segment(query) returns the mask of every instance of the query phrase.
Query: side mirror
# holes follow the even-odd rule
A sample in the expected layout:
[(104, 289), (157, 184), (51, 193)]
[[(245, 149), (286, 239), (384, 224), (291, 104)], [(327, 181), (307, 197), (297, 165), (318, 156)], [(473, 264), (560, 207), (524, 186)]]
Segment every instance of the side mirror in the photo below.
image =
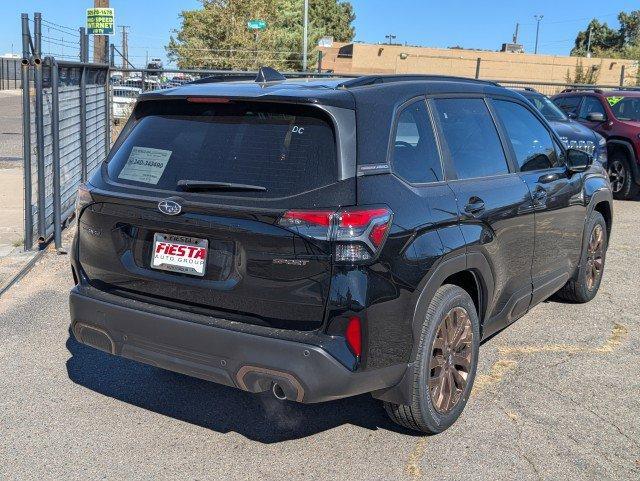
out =
[(589, 169), (591, 165), (593, 160), (592, 156), (585, 152), (584, 151), (572, 148), (566, 149), (566, 160), (568, 172), (572, 174), (584, 172)]
[(578, 117), (576, 112), (565, 112), (567, 116), (571, 119), (577, 119)]
[(599, 112), (592, 112), (588, 114), (587, 115), (587, 120), (594, 122), (604, 122), (605, 120), (605, 116), (603, 113)]

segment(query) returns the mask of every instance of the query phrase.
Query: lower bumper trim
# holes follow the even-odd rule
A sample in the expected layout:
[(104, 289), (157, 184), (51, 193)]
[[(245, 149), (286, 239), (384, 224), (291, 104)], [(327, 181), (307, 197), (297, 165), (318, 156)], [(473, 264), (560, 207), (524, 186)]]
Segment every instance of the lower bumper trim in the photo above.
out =
[[(144, 309), (142, 303), (138, 309), (91, 297), (76, 287), (70, 293), (70, 304), (72, 329), (78, 341), (114, 354), (147, 364), (251, 392), (270, 391), (276, 383), (282, 389), (288, 399), (306, 403), (322, 402), (389, 388), (400, 382), (407, 365), (396, 365), (374, 370), (352, 372), (319, 346), (216, 327), (174, 318)], [(100, 333), (102, 337), (97, 340), (85, 333)], [(110, 345), (103, 340), (109, 339)]]

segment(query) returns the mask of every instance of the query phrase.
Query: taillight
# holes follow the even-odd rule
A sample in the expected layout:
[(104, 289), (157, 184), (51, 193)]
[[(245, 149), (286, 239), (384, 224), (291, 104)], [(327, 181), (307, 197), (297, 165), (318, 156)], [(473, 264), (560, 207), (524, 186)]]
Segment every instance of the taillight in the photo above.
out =
[(75, 209), (76, 217), (78, 217), (84, 207), (85, 207), (93, 202), (93, 199), (89, 188), (85, 183), (81, 183), (78, 188), (76, 199)]
[(304, 236), (324, 240), (336, 241), (334, 256), (337, 262), (362, 262), (373, 258), (380, 250), (386, 239), (391, 225), (392, 211), (386, 207), (376, 207), (374, 208), (349, 208), (336, 211), (326, 210), (295, 210), (287, 211), (279, 220), (279, 225), (286, 227)]
[(349, 317), (349, 320), (345, 332), (345, 338), (349, 347), (355, 356), (360, 357), (362, 352), (362, 343), (361, 322), (360, 318), (356, 316)]
[(196, 103), (217, 104), (226, 104), (231, 102), (231, 99), (222, 97), (187, 97), (187, 101), (191, 103)]

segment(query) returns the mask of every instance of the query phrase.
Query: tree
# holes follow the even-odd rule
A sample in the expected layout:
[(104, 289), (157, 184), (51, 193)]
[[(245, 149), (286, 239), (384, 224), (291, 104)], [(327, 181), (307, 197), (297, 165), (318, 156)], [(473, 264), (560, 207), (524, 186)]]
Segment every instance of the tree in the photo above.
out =
[[(284, 70), (298, 70), (302, 68), (303, 0), (202, 0), (202, 9), (181, 12), (181, 27), (171, 39), (166, 49), (170, 59), (177, 62), (179, 68), (250, 69), (265, 65)], [(352, 40), (355, 33), (352, 23), (355, 17), (351, 3), (335, 0), (309, 0), (309, 46), (315, 45), (322, 36), (333, 36), (336, 41), (347, 42)], [(252, 19), (260, 19), (266, 21), (267, 29), (260, 31), (250, 31), (246, 23)]]
[(582, 60), (578, 60), (577, 64), (576, 64), (574, 76), (572, 77), (569, 69), (567, 69), (567, 73), (565, 79), (568, 84), (593, 84), (597, 83), (598, 78), (599, 74), (599, 66), (593, 65), (589, 68), (585, 70)]
[(580, 31), (577, 36), (575, 41), (575, 45), (571, 52), (571, 55), (578, 56), (585, 56), (587, 52), (589, 30), (591, 33), (591, 40), (590, 51), (598, 53), (607, 51), (613, 49), (619, 49), (623, 46), (622, 37), (619, 32), (611, 28), (605, 23), (600, 23), (597, 19), (593, 19), (588, 25), (585, 31)]

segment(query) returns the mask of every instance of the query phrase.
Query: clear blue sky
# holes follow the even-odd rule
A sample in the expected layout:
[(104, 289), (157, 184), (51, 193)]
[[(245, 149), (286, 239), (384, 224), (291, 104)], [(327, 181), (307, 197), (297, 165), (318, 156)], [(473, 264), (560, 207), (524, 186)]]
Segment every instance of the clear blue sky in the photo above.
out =
[[(532, 51), (535, 38), (534, 14), (544, 14), (541, 25), (539, 49), (541, 53), (564, 55), (569, 53), (577, 32), (593, 17), (617, 27), (616, 14), (622, 10), (629, 11), (640, 6), (637, 1), (606, 1), (602, 0), (562, 1), (555, 0), (521, 1), (456, 1), (436, 2), (421, 0), (351, 0), (356, 13), (356, 39), (368, 42), (384, 42), (387, 34), (396, 34), (397, 42), (440, 47), (459, 45), (469, 48), (498, 49), (502, 42), (510, 41), (516, 22), (520, 22), (520, 41), (527, 51)], [(116, 25), (130, 25), (130, 55), (134, 64), (142, 66), (148, 53), (149, 57), (164, 57), (164, 48), (172, 30), (179, 26), (180, 10), (198, 8), (198, 0), (111, 0), (111, 5), (116, 11)], [(75, 29), (83, 25), (86, 8), (92, 6), (93, 0), (3, 0), (0, 7), (0, 54), (10, 52), (12, 47), (17, 54), (20, 50), (20, 13), (41, 11), (45, 20)], [(74, 34), (50, 25), (42, 33), (49, 38), (44, 40), (44, 48), (56, 54), (76, 55)], [(114, 43), (121, 44), (118, 35)]]

